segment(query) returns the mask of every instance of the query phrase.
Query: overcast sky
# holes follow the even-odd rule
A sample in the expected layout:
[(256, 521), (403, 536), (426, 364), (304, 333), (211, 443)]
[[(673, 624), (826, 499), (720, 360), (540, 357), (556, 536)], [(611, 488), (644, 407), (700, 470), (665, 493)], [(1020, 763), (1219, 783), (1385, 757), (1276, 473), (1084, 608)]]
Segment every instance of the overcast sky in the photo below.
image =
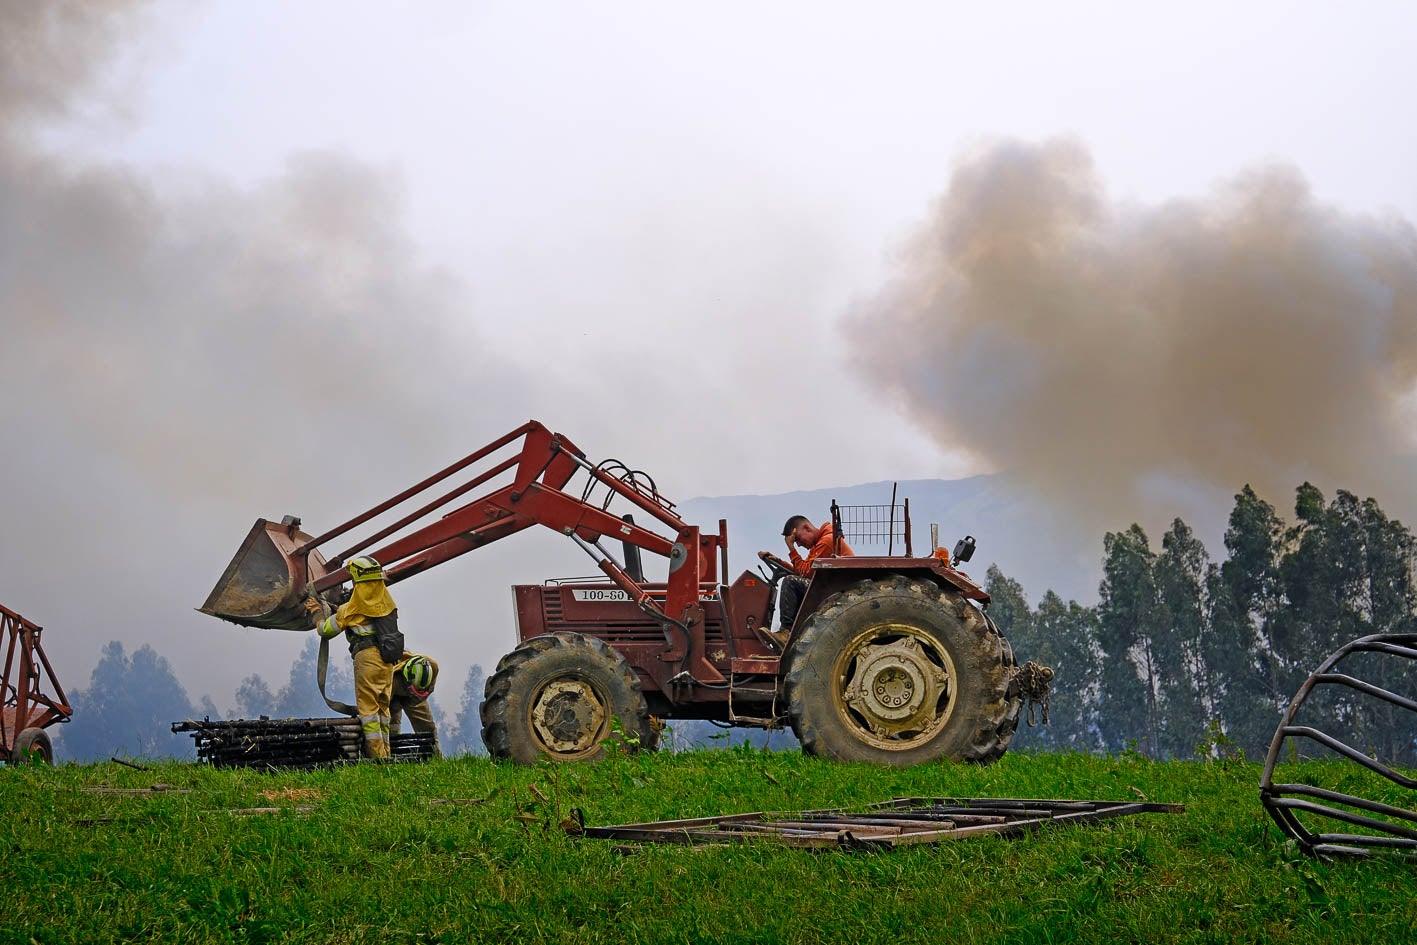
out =
[[(1417, 217), (1414, 26), (1411, 4), (732, 4), (214, 3), (51, 4), (0, 1), (0, 214), (0, 417), (7, 502), (0, 538), (0, 601), (50, 629), (46, 641), (67, 687), (82, 688), (105, 640), (153, 644), (220, 706), (248, 672), (279, 681), (303, 639), (228, 627), (194, 612), (253, 519), (296, 512), (318, 527), (346, 517), (532, 416), (568, 434), (596, 459), (616, 456), (650, 472), (671, 497), (787, 491), (877, 480), (962, 476), (1029, 459), (996, 432), (1035, 413), (1000, 411), (991, 436), (948, 410), (990, 411), (960, 385), (953, 337), (917, 336), (895, 288), (954, 283), (921, 260), (920, 237), (960, 219), (961, 172), (1015, 153), (1042, 175), (1060, 153), (1087, 196), (1092, 237), (1116, 246), (1138, 231), (1167, 246), (1174, 207), (1207, 220), (1243, 182), (1280, 177), (1317, 245), (1378, 246), (1397, 278), (1343, 289), (1326, 312), (1363, 308), (1363, 364), (1388, 397), (1410, 405), (1412, 224)], [(530, 537), (405, 586), (399, 598), (410, 632), (460, 680), (473, 659), (490, 666), (513, 643), (506, 584), (585, 568), (554, 536)], [(1250, 460), (1230, 449), (1222, 471), (1177, 465), (1224, 500)], [(1252, 475), (1307, 469), (1296, 431)], [(1382, 412), (1357, 435), (1401, 440), (1401, 411)], [(1079, 434), (1056, 410), (1015, 439)], [(1173, 420), (1145, 404), (1116, 421), (1152, 427)], [(1344, 412), (1362, 408), (1366, 386), (1340, 396)], [(1381, 490), (1383, 478), (1324, 484)], [(1323, 400), (1347, 372), (1312, 391)], [(1316, 461), (1316, 475), (1348, 473)], [(1149, 304), (1143, 291), (1116, 305)]]

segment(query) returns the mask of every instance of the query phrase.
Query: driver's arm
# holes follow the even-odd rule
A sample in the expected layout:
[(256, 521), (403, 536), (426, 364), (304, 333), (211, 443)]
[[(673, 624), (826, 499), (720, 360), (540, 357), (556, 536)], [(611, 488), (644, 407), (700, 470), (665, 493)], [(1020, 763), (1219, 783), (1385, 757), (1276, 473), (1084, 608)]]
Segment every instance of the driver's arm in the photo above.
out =
[(789, 538), (789, 559), (793, 569), (797, 574), (803, 577), (809, 577), (811, 568), (811, 561), (818, 556), (816, 547), (810, 550), (808, 558), (804, 559)]

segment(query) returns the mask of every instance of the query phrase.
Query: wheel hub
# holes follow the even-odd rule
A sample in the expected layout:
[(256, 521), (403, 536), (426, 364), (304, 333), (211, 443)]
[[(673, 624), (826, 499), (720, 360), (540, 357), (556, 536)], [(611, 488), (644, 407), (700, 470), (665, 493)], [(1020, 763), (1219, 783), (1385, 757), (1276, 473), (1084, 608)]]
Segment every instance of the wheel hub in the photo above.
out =
[(592, 750), (599, 744), (609, 716), (605, 702), (590, 684), (583, 680), (566, 679), (553, 681), (541, 689), (534, 702), (531, 717), (533, 730), (539, 740), (549, 751), (560, 754), (577, 753)]
[(846, 682), (843, 700), (858, 724), (878, 739), (892, 740), (892, 747), (902, 747), (901, 738), (910, 743), (932, 736), (948, 714), (949, 676), (938, 654), (927, 653), (918, 637), (877, 631), (855, 648), (849, 677)]

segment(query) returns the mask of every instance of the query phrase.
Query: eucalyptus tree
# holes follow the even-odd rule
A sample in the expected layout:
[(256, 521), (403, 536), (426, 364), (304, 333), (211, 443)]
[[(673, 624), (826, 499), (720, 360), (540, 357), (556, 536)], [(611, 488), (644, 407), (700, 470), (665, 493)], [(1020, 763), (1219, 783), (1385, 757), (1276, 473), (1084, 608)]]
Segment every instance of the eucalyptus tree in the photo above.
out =
[(178, 680), (168, 661), (146, 644), (129, 656), (120, 641), (109, 641), (91, 675), (88, 687), (69, 693), (74, 712), (73, 721), (53, 731), (60, 738), (60, 754), (77, 761), (102, 760), (118, 754), (145, 757), (191, 757), (195, 749), (189, 738), (171, 733), (171, 724), (196, 714), (183, 686)]
[(1236, 495), (1224, 539), (1228, 560), (1208, 573), (1213, 679), (1218, 718), (1226, 736), (1253, 758), (1267, 747), (1290, 693), (1283, 691), (1283, 675), (1271, 640), (1283, 599), (1278, 566), (1283, 555), (1285, 526), (1274, 507), (1247, 485)]
[(1160, 749), (1168, 757), (1188, 757), (1205, 738), (1208, 723), (1216, 716), (1216, 699), (1212, 663), (1214, 657), (1206, 595), (1206, 575), (1210, 564), (1207, 551), (1188, 526), (1178, 517), (1162, 540), (1163, 551), (1155, 558), (1154, 571), (1158, 610), (1151, 643), (1158, 669), (1157, 695), (1161, 706)]
[(1161, 721), (1157, 690), (1159, 669), (1154, 644), (1158, 606), (1157, 591), (1154, 578), (1154, 558), (1145, 531), (1135, 523), (1127, 531), (1106, 534), (1104, 541), (1105, 557), (1098, 609), (1098, 641), (1101, 652), (1099, 723), (1105, 748), (1113, 751), (1132, 746), (1152, 757), (1158, 756)]

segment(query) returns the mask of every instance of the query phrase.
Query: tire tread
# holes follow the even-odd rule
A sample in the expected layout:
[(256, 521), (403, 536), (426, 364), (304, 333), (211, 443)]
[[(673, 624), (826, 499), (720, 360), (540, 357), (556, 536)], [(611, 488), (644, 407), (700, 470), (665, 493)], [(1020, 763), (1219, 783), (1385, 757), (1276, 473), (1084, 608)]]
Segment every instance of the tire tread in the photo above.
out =
[(983, 662), (991, 667), (977, 705), (956, 706), (978, 720), (963, 749), (953, 757), (957, 760), (986, 764), (1003, 757), (1016, 731), (1022, 702), (1013, 688), (1014, 660), (1007, 642), (982, 615), (957, 593), (896, 574), (890, 577), (863, 580), (832, 595), (810, 616), (788, 652), (784, 688), (789, 720), (806, 754), (892, 764), (914, 763), (862, 743), (847, 751), (831, 746), (832, 734), (821, 731), (804, 713), (808, 692), (820, 682), (809, 676), (809, 661), (805, 656), (830, 627), (848, 608), (869, 597), (909, 598), (924, 606), (945, 608), (962, 621)]
[(560, 631), (532, 637), (501, 658), (495, 671), (487, 680), (479, 710), (483, 741), (494, 760), (517, 760), (517, 748), (527, 749), (513, 729), (508, 702), (527, 666), (539, 657), (557, 650), (575, 654), (575, 661), (588, 670), (604, 672), (607, 681), (617, 682), (629, 692), (634, 706), (631, 719), (616, 716), (627, 733), (633, 732), (639, 735), (638, 746), (626, 745), (628, 751), (655, 751), (660, 731), (651, 721), (639, 678), (620, 654), (601, 639), (585, 634)]

